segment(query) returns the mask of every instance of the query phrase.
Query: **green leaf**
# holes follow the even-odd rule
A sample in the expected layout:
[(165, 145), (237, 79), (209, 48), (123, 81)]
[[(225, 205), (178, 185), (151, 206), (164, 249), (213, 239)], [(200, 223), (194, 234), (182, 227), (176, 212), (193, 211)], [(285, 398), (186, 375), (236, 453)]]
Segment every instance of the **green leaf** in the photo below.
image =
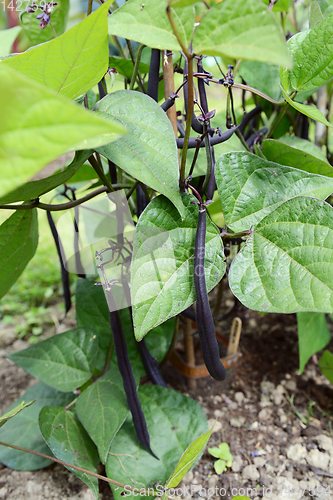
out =
[(16, 406), (11, 410), (7, 412), (0, 417), (0, 427), (2, 427), (5, 423), (16, 415), (24, 409), (32, 405), (35, 401), (32, 401), (28, 403), (26, 403), (23, 401), (18, 405)]
[[(173, 390), (157, 386), (141, 386), (138, 392), (146, 420), (150, 437), (151, 448), (158, 455), (159, 461), (151, 456), (140, 444), (135, 434), (133, 423), (130, 415), (116, 436), (112, 443), (106, 464), (106, 472), (108, 477), (116, 477), (118, 481), (129, 484), (129, 470), (131, 479), (131, 486), (141, 488), (149, 487), (157, 481), (165, 483), (174, 469), (178, 459), (195, 438), (207, 431), (207, 423), (205, 415), (200, 406), (193, 400)], [(121, 500), (121, 490), (112, 487), (115, 500)]]
[(213, 456), (216, 458), (220, 458), (225, 460), (226, 461), (232, 461), (233, 457), (230, 451), (229, 445), (226, 443), (221, 443), (218, 447), (208, 448), (208, 452)]
[[(109, 67), (111, 68), (115, 68), (119, 74), (125, 76), (130, 80), (132, 76), (134, 67), (132, 60), (127, 59), (116, 56), (112, 56), (110, 57), (109, 58)], [(145, 73), (149, 73), (149, 65), (142, 63), (140, 63), (139, 68), (140, 73), (144, 74)]]
[(326, 321), (325, 315), (321, 313), (298, 313), (297, 316), (299, 348), (299, 366), (300, 374), (303, 373), (306, 364), (312, 355), (324, 348), (330, 342), (331, 334)]
[(148, 185), (155, 190), (163, 194), (173, 202), (183, 217), (185, 213), (179, 190), (179, 169), (177, 149), (173, 129), (167, 115), (154, 100), (144, 94), (127, 90), (122, 90), (109, 95), (97, 103), (95, 108), (99, 116), (116, 121), (127, 129), (128, 135), (111, 144), (98, 148), (98, 151), (134, 177)]
[(280, 74), (279, 67), (274, 65), (255, 61), (242, 61), (239, 71), (246, 84), (261, 91), (275, 100), (279, 100), (281, 96), (280, 79)]
[(215, 55), (226, 56), (237, 59), (255, 60), (290, 67), (291, 63), (281, 30), (273, 14), (264, 6), (260, 0), (225, 0), (214, 5), (209, 9), (200, 22), (199, 26), (195, 32), (193, 40), (193, 51), (197, 54)]
[(20, 26), (16, 26), (9, 29), (3, 30), (0, 31), (0, 54), (3, 56), (8, 55), (10, 52), (13, 44), (15, 40), (21, 31), (21, 27)]
[(312, 29), (324, 19), (324, 18), (319, 5), (317, 1), (316, 0), (312, 0), (310, 5), (309, 20), (309, 25), (310, 29)]
[(320, 7), (321, 11), (323, 14), (324, 18), (328, 17), (333, 11), (333, 5), (332, 0), (317, 0)]
[(68, 331), (45, 340), (24, 350), (8, 355), (9, 358), (29, 373), (44, 382), (60, 391), (67, 392), (72, 391), (86, 382), (93, 374), (98, 347), (98, 342), (94, 331), (90, 328), (85, 327)]
[[(74, 395), (61, 393), (52, 388), (41, 383), (37, 383), (31, 387), (6, 410), (11, 411), (19, 404), (24, 401), (35, 400), (34, 404), (20, 413), (13, 419), (7, 422), (6, 426), (0, 429), (0, 440), (15, 445), (28, 448), (45, 454), (50, 455), (50, 451), (43, 438), (40, 432), (38, 422), (38, 417), (41, 409), (46, 405), (67, 405), (74, 399)], [(52, 462), (47, 459), (1, 446), (0, 449), (0, 462), (12, 469), (17, 470), (34, 470), (49, 466)]]
[[(186, 218), (182, 221), (176, 210), (168, 200), (162, 196), (155, 198), (147, 207), (139, 219), (134, 236), (134, 243), (131, 274), (131, 290), (135, 335), (137, 340), (141, 340), (148, 331), (189, 307), (195, 300), (193, 273), (193, 258), (194, 246), (198, 217), (198, 206), (191, 204), (193, 197), (188, 195), (183, 195), (183, 201), (186, 208)], [(211, 290), (221, 279), (225, 271), (225, 267), (222, 242), (217, 228), (207, 218), (205, 270), (207, 290)]]
[(38, 227), (37, 212), (35, 208), (31, 210), (16, 210), (0, 227), (0, 298), (4, 296), (21, 274), (30, 260), (34, 256), (38, 243)]
[(217, 160), (215, 173), (218, 191), (221, 199), (223, 210), (227, 225), (231, 229), (236, 232), (246, 230), (257, 223), (286, 200), (300, 195), (316, 197), (324, 199), (331, 194), (333, 186), (333, 179), (269, 162), (255, 155), (245, 152), (236, 152), (223, 155)]
[(194, 440), (190, 445), (185, 451), (179, 460), (177, 465), (175, 469), (168, 480), (165, 486), (168, 489), (177, 487), (180, 482), (186, 474), (194, 465), (196, 461), (200, 458), (213, 430), (213, 426), (211, 429)]
[[(96, 468), (99, 462), (99, 456), (96, 448), (83, 427), (72, 410), (54, 406), (46, 406), (41, 411), (39, 417), (39, 424), (41, 432), (46, 442), (55, 456), (61, 460), (76, 466), (83, 468), (92, 472), (97, 473)], [(98, 479), (73, 469), (66, 467), (71, 471), (93, 490), (95, 499), (99, 499), (98, 484)]]
[(326, 161), (324, 161), (302, 150), (272, 139), (262, 141), (262, 152), (268, 160), (283, 165), (288, 166), (311, 173), (329, 177), (333, 177), (333, 167)]
[(71, 150), (93, 148), (116, 139), (126, 131), (118, 124), (104, 119), (78, 105), (75, 104), (21, 75), (4, 64), (0, 62), (0, 105), (2, 117), (0, 124), (0, 168), (1, 174), (0, 193), (1, 197), (27, 181), (43, 167), (62, 154)]
[[(54, 34), (49, 23), (43, 30), (39, 26), (40, 20), (37, 19), (37, 14), (42, 11), (37, 11), (34, 13), (27, 13), (25, 10), (28, 5), (32, 3), (30, 0), (22, 2), (22, 11), (20, 18), (21, 24), (25, 33), (29, 39), (32, 45), (37, 45), (53, 39), (54, 38)], [(69, 0), (57, 0), (57, 4), (53, 9), (51, 16), (50, 16), (52, 25), (57, 35), (60, 36), (65, 30), (68, 16), (69, 6)]]
[[(170, 50), (180, 51), (180, 46), (171, 28), (166, 11), (168, 0), (144, 0), (130, 0), (117, 10), (108, 18), (109, 34), (127, 38), (144, 44), (150, 47), (165, 50), (166, 46)], [(189, 47), (195, 21), (193, 7), (184, 7), (178, 10), (170, 10), (179, 33), (186, 47)]]
[(226, 461), (222, 459), (218, 459), (214, 464), (214, 468), (217, 474), (221, 474), (223, 472), (227, 469)]
[(322, 201), (301, 196), (287, 201), (278, 207), (258, 224), (244, 247), (232, 263), (229, 275), (229, 281), (232, 291), (246, 307), (259, 311), (284, 313), (305, 312), (333, 312), (333, 207)]
[[(96, 366), (103, 368), (105, 360), (105, 354), (111, 339), (111, 334), (109, 310), (107, 304), (104, 293), (101, 287), (94, 286), (94, 283), (84, 279), (78, 279), (76, 287), (76, 303), (77, 325), (83, 327), (88, 327), (92, 325), (97, 334), (99, 345), (99, 362), (96, 361)], [(174, 331), (174, 318), (151, 330), (145, 339), (148, 348), (152, 356), (159, 361), (163, 359), (168, 350)], [(138, 350), (134, 336), (131, 317), (128, 309), (122, 309), (120, 313), (127, 345), (129, 357), (132, 367), (136, 367), (142, 376), (145, 372)], [(115, 364), (115, 355), (113, 355), (112, 360)]]
[(197, 3), (201, 0), (170, 0), (170, 6), (173, 7), (185, 7)]
[(289, 135), (285, 135), (281, 137), (280, 136), (279, 141), (292, 147), (301, 150), (326, 162), (328, 162), (325, 155), (313, 142), (294, 136)]
[(329, 123), (319, 109), (316, 108), (310, 105), (307, 105), (299, 103), (291, 99), (290, 98), (287, 94), (283, 88), (282, 87), (282, 92), (285, 100), (295, 109), (301, 113), (309, 117), (314, 120), (324, 124), (325, 125), (329, 127), (333, 127), (333, 125)]
[[(93, 13), (62, 35), (46, 43), (42, 44), (12, 58), (5, 60), (0, 64), (12, 67), (38, 83), (56, 91), (71, 100), (90, 89), (101, 80), (108, 68), (108, 59), (109, 55), (107, 27), (107, 13), (112, 0), (108, 0)], [(51, 114), (50, 109), (46, 113)]]
[(302, 40), (297, 49), (293, 55), (294, 64), (290, 76), (290, 81), (291, 89), (297, 91), (301, 91), (318, 88), (328, 82), (333, 76), (333, 13), (331, 15), (318, 24), (308, 32), (307, 36)]
[[(106, 462), (107, 456), (112, 440), (124, 422), (129, 412), (121, 376), (117, 369), (111, 369), (106, 374), (99, 378), (80, 395), (76, 403), (76, 409), (78, 417), (91, 438), (97, 446), (102, 463)], [(137, 383), (139, 386), (139, 376), (137, 376)]]
[[(67, 182), (77, 171), (94, 151), (92, 150), (81, 151), (75, 153), (75, 157), (71, 163), (64, 170), (43, 179), (35, 181), (30, 181), (14, 190), (6, 195), (0, 198), (0, 204), (6, 204), (20, 201), (36, 199), (47, 192), (62, 184)], [(89, 168), (93, 171), (92, 167)]]
[(333, 355), (330, 351), (326, 350), (325, 350), (320, 359), (318, 365), (321, 371), (326, 378), (333, 384)]

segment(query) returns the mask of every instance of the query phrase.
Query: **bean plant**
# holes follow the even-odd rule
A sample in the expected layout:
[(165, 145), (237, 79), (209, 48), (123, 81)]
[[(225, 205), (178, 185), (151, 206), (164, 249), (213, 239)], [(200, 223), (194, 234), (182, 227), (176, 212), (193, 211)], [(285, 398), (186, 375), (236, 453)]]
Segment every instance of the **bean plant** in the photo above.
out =
[[(176, 344), (180, 314), (196, 320), (205, 364), (211, 376), (222, 382), (228, 374), (220, 358), (208, 293), (226, 281), (237, 300), (247, 308), (264, 313), (298, 313), (300, 371), (312, 355), (326, 346), (331, 338), (324, 314), (333, 314), (333, 189), (331, 104), (333, 91), (333, 0), (255, 0), (141, 0), (88, 2), (87, 16), (66, 30), (70, 0), (16, 2), (20, 26), (0, 31), (0, 172), (0, 208), (10, 215), (0, 227), (0, 297), (6, 294), (32, 258), (38, 245), (38, 215), (45, 211), (60, 260), (66, 312), (71, 308), (69, 273), (76, 274), (76, 328), (39, 342), (8, 357), (39, 381), (11, 406), (0, 421), (0, 461), (16, 470), (35, 470), (59, 460), (91, 488), (98, 499), (98, 466), (102, 462), (115, 499), (123, 494), (167, 495), (199, 458), (210, 435), (203, 409), (194, 401), (167, 386), (159, 370)], [(72, 160), (52, 175), (31, 180), (46, 164), (68, 152), (73, 152)], [(331, 378), (333, 354), (326, 350), (318, 362), (324, 374)], [(25, 51), (8, 53), (19, 33), (21, 46)]]

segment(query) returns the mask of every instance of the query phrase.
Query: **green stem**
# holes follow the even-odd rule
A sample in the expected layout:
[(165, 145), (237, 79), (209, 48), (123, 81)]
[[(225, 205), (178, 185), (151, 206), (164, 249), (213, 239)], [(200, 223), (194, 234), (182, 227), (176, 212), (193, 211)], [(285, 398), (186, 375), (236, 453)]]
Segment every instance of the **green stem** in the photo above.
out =
[(235, 133), (241, 142), (244, 147), (247, 151), (251, 152), (251, 151), (245, 140), (243, 135), (242, 134), (238, 128), (237, 130), (236, 128)]
[(143, 49), (147, 46), (143, 44), (142, 43), (139, 47), (135, 61), (134, 67), (132, 75), (132, 78), (130, 83), (129, 90), (133, 90), (136, 79), (138, 75), (140, 62)]
[[(146, 93), (146, 92), (141, 75), (138, 69), (137, 72), (137, 82), (140, 89), (142, 93)], [(134, 53), (132, 48), (130, 40), (126, 39), (126, 43), (129, 51), (130, 56), (134, 66), (135, 67), (136, 60), (135, 59)]]
[(53, 33), (54, 37), (57, 38), (57, 35), (53, 25), (52, 24), (50, 20), (49, 24)]
[(102, 371), (96, 379), (102, 377), (109, 369), (112, 355), (114, 347), (114, 343), (113, 338), (112, 338), (109, 345), (106, 356), (106, 359), (104, 367)]
[(127, 201), (130, 198), (136, 188), (139, 184), (139, 181), (138, 180), (135, 182), (134, 183), (129, 190), (126, 195)]
[(93, 155), (91, 155), (88, 159), (89, 163), (91, 164), (95, 171), (98, 176), (102, 182), (111, 192), (115, 190), (114, 189), (110, 181), (109, 181), (100, 165)]
[(182, 50), (187, 58), (188, 59), (192, 58), (193, 56), (192, 55), (184, 44), (184, 43), (179, 33), (174, 21), (171, 11), (170, 5), (168, 5), (166, 9), (166, 11), (172, 30)]
[[(141, 490), (137, 488), (133, 488), (128, 485), (119, 482), (93, 472), (87, 470), (69, 463), (60, 460), (54, 457), (49, 456), (45, 454), (25, 448), (16, 446), (11, 444), (0, 441), (0, 445), (11, 448), (17, 450), (29, 453), (49, 460), (60, 464), (72, 469), (79, 471), (96, 478), (114, 485), (119, 487), (128, 489), (134, 492), (140, 492)], [(151, 496), (158, 496), (158, 492), (151, 492), (147, 489), (146, 495)]]
[[(23, 210), (35, 208), (39, 208), (43, 210), (50, 211), (59, 211), (69, 209), (79, 205), (95, 197), (104, 192), (109, 192), (109, 189), (105, 187), (101, 187), (81, 198), (67, 203), (59, 204), (48, 204), (40, 203), (38, 199), (32, 201), (28, 203), (19, 205), (10, 205), (12, 204), (4, 205), (0, 205), (0, 209), (19, 210)], [(129, 186), (126, 184), (114, 184), (114, 190), (117, 190), (126, 188)]]
[(88, 0), (87, 16), (91, 14), (92, 10), (92, 8), (93, 0)]

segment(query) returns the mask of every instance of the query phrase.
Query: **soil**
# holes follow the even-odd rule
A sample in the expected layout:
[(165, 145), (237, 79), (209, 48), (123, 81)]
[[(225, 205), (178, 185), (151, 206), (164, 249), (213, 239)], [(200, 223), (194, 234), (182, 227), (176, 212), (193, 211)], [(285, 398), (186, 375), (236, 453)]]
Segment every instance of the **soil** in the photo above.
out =
[[(194, 497), (229, 499), (237, 495), (246, 495), (252, 499), (295, 500), (306, 498), (324, 500), (333, 499), (333, 433), (332, 428), (333, 388), (317, 369), (315, 357), (308, 363), (303, 374), (298, 376), (298, 348), (296, 315), (262, 314), (248, 310), (237, 304), (227, 318), (218, 322), (218, 330), (225, 335), (229, 331), (233, 316), (242, 318), (243, 326), (239, 349), (241, 355), (235, 367), (231, 369), (225, 382), (217, 382), (210, 378), (196, 380), (196, 389), (189, 390), (189, 381), (168, 364), (163, 370), (163, 375), (170, 387), (194, 398), (204, 409), (210, 426), (217, 420), (208, 447), (218, 446), (222, 442), (228, 443), (233, 457), (233, 466), (220, 475), (216, 474), (213, 466), (215, 460), (206, 449), (202, 458), (186, 476), (180, 486), (183, 490), (174, 492), (186, 500)], [(77, 477), (56, 463), (45, 469), (32, 472), (14, 471), (0, 465), (0, 499), (21, 500), (26, 499), (37, 500), (52, 499), (93, 500), (93, 494)], [(10, 325), (0, 327), (0, 377), (1, 389), (0, 414), (36, 380), (5, 357), (8, 353), (29, 347), (27, 341), (17, 339), (10, 329)], [(69, 317), (47, 332), (46, 336), (75, 327), (74, 310)], [(107, 483), (100, 483), (100, 500), (112, 499), (111, 492)], [(54, 314), (61, 318), (61, 313), (55, 307)], [(226, 304), (233, 305), (232, 299), (227, 297)]]

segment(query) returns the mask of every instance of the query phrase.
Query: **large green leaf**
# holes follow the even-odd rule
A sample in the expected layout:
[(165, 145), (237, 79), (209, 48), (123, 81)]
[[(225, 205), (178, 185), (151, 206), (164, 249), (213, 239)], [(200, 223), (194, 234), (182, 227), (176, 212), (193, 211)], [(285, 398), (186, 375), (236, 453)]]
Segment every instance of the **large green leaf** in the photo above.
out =
[[(38, 10), (34, 13), (29, 13), (25, 11), (27, 6), (32, 3), (31, 0), (22, 2), (22, 7), (23, 11), (20, 16), (21, 24), (25, 33), (28, 37), (32, 45), (37, 45), (53, 39), (54, 38), (54, 34), (49, 23), (43, 30), (39, 26), (40, 20), (37, 19), (37, 15), (43, 11)], [(65, 31), (69, 8), (69, 0), (57, 0), (57, 4), (54, 8), (50, 17), (52, 25), (58, 37)]]
[[(30, 181), (14, 190), (6, 195), (0, 198), (0, 204), (6, 204), (19, 201), (36, 199), (43, 194), (68, 181), (78, 170), (93, 152), (93, 150), (77, 151), (74, 160), (65, 169), (48, 177), (35, 181)], [(95, 171), (90, 167), (91, 170)]]
[(167, 197), (175, 204), (181, 215), (185, 214), (179, 190), (179, 169), (177, 149), (173, 129), (169, 120), (166, 115), (155, 101), (146, 95), (134, 91), (122, 90), (109, 95), (97, 103), (95, 108), (99, 116), (116, 121), (127, 129), (128, 135), (111, 144), (98, 148), (98, 151), (134, 177)]
[(205, 15), (200, 22), (199, 26), (195, 32), (193, 40), (193, 49), (196, 54), (217, 55), (226, 56), (237, 59), (255, 60), (290, 67), (291, 62), (281, 30), (274, 16), (260, 0), (224, 0), (223, 2), (215, 4)]
[(290, 75), (290, 81), (291, 89), (297, 91), (301, 91), (318, 88), (328, 82), (333, 76), (333, 13), (331, 15), (318, 24), (308, 32), (307, 36), (302, 40), (293, 56), (294, 65)]
[[(67, 405), (76, 397), (72, 394), (64, 394), (42, 383), (38, 383), (31, 387), (6, 410), (9, 411), (16, 407), (20, 402), (25, 401), (36, 400), (34, 404), (20, 413), (8, 422), (0, 430), (0, 440), (11, 444), (31, 449), (45, 454), (50, 455), (50, 451), (43, 438), (39, 430), (38, 419), (40, 411), (45, 405)], [(46, 467), (52, 463), (50, 460), (23, 452), (0, 446), (0, 462), (9, 467), (15, 470), (34, 470)]]
[(14, 212), (0, 227), (0, 298), (4, 296), (21, 274), (30, 260), (34, 256), (38, 243), (38, 227), (37, 212), (35, 208), (31, 210), (19, 210)]
[(305, 104), (302, 104), (291, 99), (288, 95), (282, 87), (282, 89), (283, 97), (294, 109), (316, 121), (320, 122), (329, 127), (333, 127), (333, 125), (329, 122), (326, 119), (322, 113), (319, 109), (313, 106)]
[[(96, 445), (102, 462), (106, 462), (107, 456), (112, 440), (124, 422), (129, 412), (121, 376), (117, 369), (110, 369), (106, 374), (99, 378), (80, 395), (76, 403), (76, 409), (79, 418), (89, 435)], [(139, 383), (139, 377), (137, 376), (137, 383)]]
[[(193, 273), (193, 259), (195, 235), (198, 221), (198, 206), (190, 203), (194, 199), (188, 195), (183, 195), (183, 201), (186, 208), (186, 216), (183, 222), (176, 210), (168, 200), (162, 196), (157, 197), (150, 203), (141, 216), (136, 227), (131, 274), (133, 314), (136, 340), (141, 340), (148, 331), (189, 307), (195, 300)], [(218, 229), (207, 219), (205, 271), (208, 291), (212, 289), (221, 279), (225, 271), (225, 267), (222, 242)]]
[(68, 331), (45, 340), (24, 350), (8, 355), (9, 358), (32, 375), (44, 382), (60, 391), (67, 392), (73, 391), (83, 384), (92, 377), (98, 350), (98, 342), (94, 330), (86, 327)]
[[(97, 473), (96, 468), (99, 462), (99, 458), (97, 450), (94, 444), (77, 418), (75, 414), (71, 409), (67, 410), (63, 407), (51, 406), (46, 406), (41, 411), (39, 417), (39, 424), (41, 432), (46, 442), (56, 457), (61, 460), (76, 466), (83, 468), (92, 472)], [(96, 500), (99, 498), (98, 483), (98, 479), (77, 470), (66, 467), (71, 471), (92, 489)]]
[(329, 343), (331, 338), (331, 334), (327, 324), (325, 315), (321, 313), (297, 313), (299, 349), (299, 366), (300, 374), (302, 373), (306, 364), (312, 355), (324, 348)]
[(23, 76), (4, 64), (0, 62), (0, 106), (1, 110), (0, 135), (0, 193), (1, 197), (27, 181), (44, 166), (62, 154), (71, 150), (93, 148), (112, 141), (116, 139), (125, 132), (124, 128), (118, 124), (104, 119), (78, 105), (71, 103), (65, 98)]
[[(112, 0), (108, 0), (92, 14), (87, 17), (64, 34), (46, 43), (42, 44), (12, 58), (2, 61), (1, 65), (7, 65), (17, 70), (22, 74), (41, 84), (46, 86), (67, 97), (73, 99), (93, 87), (104, 75), (108, 68), (108, 59), (109, 55), (107, 27), (107, 13)], [(49, 110), (45, 111), (48, 115), (53, 113)]]
[(11, 410), (0, 416), (0, 427), (1, 427), (8, 421), (19, 413), (26, 408), (32, 405), (35, 401), (32, 401), (26, 404), (23, 400), (21, 403), (17, 405)]
[(21, 31), (21, 27), (17, 26), (14, 27), (9, 29), (3, 30), (0, 31), (0, 55), (4, 56), (9, 54), (11, 50), (13, 44), (15, 40)]
[(312, 0), (310, 5), (309, 18), (309, 25), (310, 29), (314, 28), (315, 26), (321, 22), (324, 18), (317, 0)]
[(271, 139), (262, 141), (262, 152), (268, 160), (283, 165), (288, 166), (311, 173), (318, 174), (324, 176), (333, 177), (333, 167), (326, 161), (324, 161), (304, 151), (288, 145), (279, 141)]
[(320, 359), (318, 365), (324, 376), (333, 384), (333, 355), (330, 351), (326, 350), (325, 350)]
[[(106, 464), (106, 472), (108, 477), (116, 478), (119, 482), (143, 489), (158, 481), (164, 484), (172, 473), (181, 455), (194, 439), (207, 430), (207, 422), (203, 410), (195, 401), (172, 390), (157, 386), (141, 386), (138, 392), (147, 423), (151, 447), (160, 459), (158, 460), (151, 456), (142, 446), (135, 435), (134, 427), (130, 415), (116, 436), (112, 443)], [(121, 500), (121, 489), (112, 488), (116, 500)]]
[(274, 65), (255, 61), (242, 61), (239, 71), (246, 84), (259, 90), (273, 99), (279, 100), (281, 96), (280, 79), (279, 67)]
[(333, 189), (333, 179), (267, 161), (255, 155), (245, 152), (237, 152), (221, 155), (216, 164), (216, 179), (218, 191), (221, 199), (224, 215), (226, 219), (227, 226), (236, 232), (249, 229), (285, 201), (296, 196), (310, 196), (323, 199), (330, 195)]
[[(76, 286), (76, 310), (78, 326), (89, 327), (92, 325), (97, 334), (100, 348), (99, 362), (98, 366), (102, 369), (104, 365), (106, 351), (111, 339), (111, 332), (109, 311), (103, 290), (87, 280), (79, 279)], [(159, 361), (163, 359), (168, 350), (174, 331), (174, 320), (172, 319), (150, 331), (145, 340), (150, 352), (153, 357)], [(145, 372), (138, 350), (134, 336), (131, 318), (128, 308), (120, 311), (120, 314), (128, 350), (129, 358), (132, 366), (137, 368), (142, 376)], [(115, 363), (115, 355), (113, 355), (111, 361)]]
[(213, 430), (213, 426), (211, 429), (194, 440), (191, 444), (185, 451), (181, 457), (175, 469), (165, 485), (168, 489), (177, 487), (180, 482), (186, 474), (193, 466), (198, 459), (202, 454), (205, 447), (210, 437)]
[(279, 136), (279, 141), (292, 147), (303, 151), (322, 160), (327, 162), (326, 156), (314, 143), (309, 140), (302, 139), (302, 138), (290, 135), (285, 135), (280, 137)]
[(286, 313), (303, 312), (333, 312), (333, 208), (323, 201), (304, 197), (298, 197), (287, 201), (278, 207), (258, 224), (244, 247), (232, 263), (229, 275), (229, 281), (232, 291), (246, 307), (260, 311)]
[[(168, 4), (168, 0), (147, 0), (143, 2), (140, 0), (130, 0), (117, 10), (108, 18), (109, 32), (110, 35), (115, 35), (142, 43), (150, 47), (165, 50), (166, 46), (169, 50), (180, 50), (180, 46), (171, 28), (166, 12), (166, 8)], [(185, 45), (189, 48), (195, 19), (194, 14), (193, 7), (183, 7), (178, 10), (170, 9), (178, 31)]]

